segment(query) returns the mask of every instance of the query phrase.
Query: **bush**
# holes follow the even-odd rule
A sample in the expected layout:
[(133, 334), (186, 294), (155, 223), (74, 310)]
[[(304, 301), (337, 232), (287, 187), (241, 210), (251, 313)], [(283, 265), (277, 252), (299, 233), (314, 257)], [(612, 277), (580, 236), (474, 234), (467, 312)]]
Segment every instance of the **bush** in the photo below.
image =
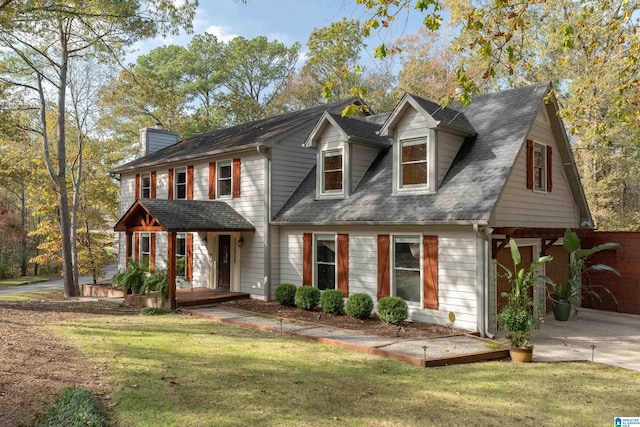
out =
[(320, 299), (320, 303), (323, 312), (333, 314), (342, 314), (344, 307), (344, 296), (341, 290), (327, 290), (322, 293)]
[(80, 388), (66, 388), (55, 404), (39, 416), (35, 424), (37, 426), (58, 427), (81, 426), (87, 426), (87, 425), (99, 427), (109, 425), (104, 405), (86, 388), (78, 387)]
[(311, 310), (319, 304), (321, 293), (319, 289), (309, 286), (302, 286), (297, 288), (295, 295), (295, 305), (300, 308), (306, 310)]
[(285, 306), (296, 306), (295, 297), (297, 288), (294, 284), (286, 283), (278, 285), (275, 291), (275, 297), (276, 301)]
[(373, 301), (371, 297), (367, 294), (363, 293), (354, 293), (347, 299), (345, 307), (345, 311), (347, 315), (360, 319), (365, 319), (369, 317), (373, 309)]
[(408, 317), (408, 308), (406, 302), (400, 297), (383, 297), (378, 302), (377, 311), (380, 319), (387, 323), (393, 324), (397, 324), (407, 319)]

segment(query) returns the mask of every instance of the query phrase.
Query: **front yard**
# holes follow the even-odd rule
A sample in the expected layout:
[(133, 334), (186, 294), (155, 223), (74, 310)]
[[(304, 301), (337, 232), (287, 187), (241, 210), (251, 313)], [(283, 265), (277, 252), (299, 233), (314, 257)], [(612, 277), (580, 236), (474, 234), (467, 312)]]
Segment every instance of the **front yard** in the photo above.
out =
[[(117, 426), (283, 425), (335, 426), (464, 425), (471, 423), (477, 425), (611, 425), (615, 416), (636, 416), (640, 399), (640, 373), (590, 363), (538, 363), (527, 366), (496, 362), (427, 369), (294, 338), (259, 332), (178, 315), (153, 316), (123, 315), (89, 315), (68, 309), (64, 315), (23, 318), (28, 311), (0, 304), (8, 332), (13, 324), (32, 323), (33, 331), (21, 338), (35, 337), (34, 350), (45, 348), (40, 363), (60, 377), (60, 383), (87, 385), (99, 393), (110, 407)], [(65, 375), (64, 351), (73, 361), (76, 376)], [(14, 363), (6, 348), (0, 352), (2, 366)], [(23, 384), (38, 384), (24, 372)], [(15, 401), (17, 411), (28, 408)], [(12, 408), (0, 406), (0, 414)], [(3, 386), (5, 394), (13, 391)], [(51, 340), (41, 341), (50, 334)]]

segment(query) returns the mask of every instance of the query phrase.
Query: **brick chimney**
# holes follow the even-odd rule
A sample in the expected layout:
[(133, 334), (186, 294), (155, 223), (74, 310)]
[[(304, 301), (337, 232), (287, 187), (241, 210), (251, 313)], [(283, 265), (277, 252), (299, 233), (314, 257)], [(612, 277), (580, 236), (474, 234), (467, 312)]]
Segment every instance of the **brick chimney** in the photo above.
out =
[(180, 138), (178, 133), (165, 130), (159, 122), (154, 128), (147, 127), (140, 130), (140, 148), (139, 157), (142, 157), (172, 145), (178, 142)]

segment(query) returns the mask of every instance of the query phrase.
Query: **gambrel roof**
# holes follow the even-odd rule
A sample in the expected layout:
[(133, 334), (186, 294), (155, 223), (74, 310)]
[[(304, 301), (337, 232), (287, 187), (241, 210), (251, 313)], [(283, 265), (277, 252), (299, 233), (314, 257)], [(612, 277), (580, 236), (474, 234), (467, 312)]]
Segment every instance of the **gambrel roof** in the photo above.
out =
[(320, 105), (312, 108), (276, 116), (196, 135), (190, 138), (185, 139), (173, 145), (117, 167), (110, 172), (115, 173), (120, 173), (153, 166), (219, 154), (240, 149), (272, 144), (277, 139), (306, 125), (316, 122), (325, 111), (340, 113), (345, 107), (354, 104), (362, 104), (361, 99), (353, 97), (348, 99)]
[[(436, 192), (431, 194), (393, 194), (392, 174), (393, 162), (392, 148), (383, 149), (349, 198), (337, 199), (316, 199), (316, 168), (311, 171), (274, 219), (275, 223), (324, 224), (362, 223), (417, 224), (469, 222), (488, 223), (518, 155), (542, 105), (546, 105), (555, 139), (560, 147), (560, 156), (582, 218), (590, 221), (590, 215), (562, 123), (557, 114), (557, 106), (552, 96), (547, 98), (552, 87), (547, 83), (476, 96), (468, 107), (444, 111), (431, 102), (409, 95), (406, 104), (417, 105), (429, 114), (438, 114), (440, 120), (468, 135)], [(399, 115), (392, 113), (380, 132), (385, 135)]]

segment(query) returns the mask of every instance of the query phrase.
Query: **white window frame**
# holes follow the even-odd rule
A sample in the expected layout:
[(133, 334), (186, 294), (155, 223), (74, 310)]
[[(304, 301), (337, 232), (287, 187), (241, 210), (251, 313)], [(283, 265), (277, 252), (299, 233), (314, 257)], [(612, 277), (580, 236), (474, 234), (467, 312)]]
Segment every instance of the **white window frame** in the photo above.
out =
[[(313, 287), (318, 288), (318, 264), (329, 265), (333, 265), (335, 274), (334, 281), (334, 289), (338, 289), (338, 250), (337, 233), (313, 233)], [(335, 255), (333, 264), (326, 262), (319, 262), (317, 254), (318, 244), (318, 240), (330, 240), (333, 239), (334, 243), (334, 251)]]
[[(419, 287), (420, 301), (406, 301), (408, 306), (414, 308), (419, 308), (423, 307), (424, 297), (424, 289), (423, 282), (424, 284), (423, 241), (424, 238), (422, 234), (408, 233), (403, 233), (401, 234), (396, 234), (391, 236), (391, 257), (390, 268), (391, 288), (390, 292), (392, 296), (397, 296), (396, 287), (396, 241), (403, 238), (413, 238), (417, 239), (419, 251)], [(401, 270), (412, 271), (412, 269), (400, 268)]]
[[(146, 198), (151, 198), (151, 173), (142, 173), (140, 176), (140, 198)], [(148, 186), (144, 186), (145, 179), (149, 180), (148, 181)], [(148, 194), (149, 195), (145, 197), (145, 190)]]
[[(187, 199), (188, 187), (187, 189), (188, 183), (187, 170), (186, 166), (181, 168), (174, 168), (174, 199), (183, 200)], [(184, 185), (184, 197), (182, 198), (179, 197), (179, 186)], [(180, 173), (184, 173), (184, 183), (179, 183), (178, 177)]]
[[(231, 160), (224, 160), (216, 163), (216, 198), (223, 199), (231, 199), (233, 196), (233, 164)], [(229, 194), (221, 194), (220, 187), (220, 183), (222, 180), (229, 181)], [(227, 178), (221, 178), (221, 168), (228, 166), (230, 171), (230, 176)]]
[[(322, 150), (320, 154), (320, 195), (344, 195), (345, 193), (346, 180), (345, 177), (345, 151), (343, 147), (334, 148)], [(324, 160), (327, 155), (334, 156), (340, 155), (342, 158), (341, 168), (342, 178), (342, 185), (341, 189), (325, 190), (325, 173), (327, 172), (324, 168)], [(339, 170), (331, 170), (328, 172), (336, 172)]]
[[(150, 266), (151, 244), (150, 233), (146, 232), (144, 233), (140, 233), (139, 246), (140, 264), (144, 269), (148, 271)], [(144, 246), (144, 242), (145, 238), (147, 241), (147, 251), (143, 250)], [(143, 262), (145, 256), (147, 257), (147, 262), (145, 266)]]
[[(403, 138), (398, 141), (398, 174), (397, 181), (399, 190), (428, 189), (430, 182), (430, 171), (429, 167), (431, 163), (429, 142), (429, 138), (425, 136), (426, 137), (408, 138)], [(403, 166), (411, 164), (419, 164), (424, 162), (426, 165), (426, 180), (424, 183), (414, 184), (403, 184)], [(404, 162), (402, 160), (402, 151), (404, 143), (409, 143), (409, 145), (425, 145), (426, 160)]]
[[(548, 164), (547, 157), (547, 145), (540, 143), (534, 141), (533, 146), (533, 151), (531, 160), (532, 166), (531, 164), (533, 176), (533, 191), (543, 193), (547, 193), (547, 168)], [(537, 148), (541, 151), (542, 159), (543, 163), (542, 167), (541, 188), (536, 187), (536, 173), (535, 157)]]
[[(176, 264), (176, 275), (186, 280), (187, 268), (187, 233), (176, 233), (176, 244), (175, 250)], [(178, 268), (178, 261), (183, 257), (185, 261), (184, 266), (184, 274), (179, 274), (181, 273)], [(180, 246), (177, 242), (180, 238), (184, 240), (184, 253), (182, 254), (177, 251)]]

